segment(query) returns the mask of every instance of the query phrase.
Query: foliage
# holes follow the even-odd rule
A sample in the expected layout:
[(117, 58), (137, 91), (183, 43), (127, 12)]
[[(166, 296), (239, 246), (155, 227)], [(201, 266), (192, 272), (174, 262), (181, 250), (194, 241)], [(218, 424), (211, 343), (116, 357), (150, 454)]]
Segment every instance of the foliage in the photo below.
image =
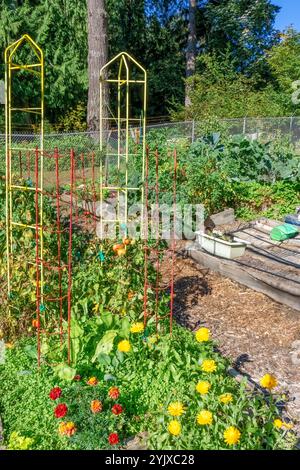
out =
[(26, 437), (21, 436), (19, 432), (15, 431), (16, 432), (12, 432), (9, 438), (8, 449), (11, 450), (29, 450), (33, 443), (33, 439)]
[[(288, 423), (275, 427), (274, 420), (282, 417), (278, 404), (282, 397), (275, 394), (266, 398), (259, 392), (248, 388), (245, 380), (241, 385), (226, 373), (230, 362), (220, 355), (206, 328), (201, 328), (195, 334), (175, 324), (170, 337), (168, 320), (161, 320), (157, 327), (153, 316), (149, 315), (146, 329), (143, 320), (144, 274), (144, 255), (142, 241), (126, 240), (126, 250), (116, 248), (110, 240), (100, 244), (81, 230), (74, 233), (72, 294), (71, 363), (63, 362), (61, 357), (66, 357), (68, 337), (61, 343), (51, 335), (44, 337), (41, 348), (43, 367), (38, 371), (36, 338), (30, 322), (35, 311), (32, 282), (35, 278), (26, 265), (35, 248), (33, 239), (24, 240), (21, 232), (14, 241), (24, 248), (18, 260), (18, 284), (15, 289), (13, 318), (8, 318), (2, 304), (1, 327), (6, 342), (5, 363), (0, 366), (1, 395), (0, 400), (0, 413), (3, 419), (6, 443), (13, 449), (105, 449), (111, 446), (122, 447), (127, 439), (141, 432), (147, 432), (149, 449), (229, 449), (268, 449), (291, 448), (294, 438)], [(171, 151), (167, 149), (165, 131), (153, 133), (150, 142), (150, 182), (155, 183), (155, 149), (160, 150), (160, 182), (167, 195), (172, 193), (173, 169), (172, 147), (178, 147), (178, 185), (181, 202), (205, 203), (209, 212), (234, 204), (245, 217), (272, 207), (278, 211), (292, 207), (299, 189), (294, 153), (284, 142), (262, 143), (230, 138), (217, 134), (204, 136), (190, 146), (186, 140), (170, 140)], [(34, 214), (34, 201), (29, 191), (18, 195), (17, 217), (29, 223)], [(159, 297), (159, 315), (168, 318), (170, 295), (166, 292)], [(46, 223), (51, 227), (56, 216), (53, 204), (45, 197)], [(44, 243), (50, 258), (56, 256), (57, 243), (52, 235)], [(59, 313), (46, 305), (49, 324), (53, 326)], [(154, 313), (155, 293), (149, 289), (148, 314)], [(155, 268), (149, 260), (149, 284), (153, 284), (156, 278)], [(46, 278), (49, 289), (57, 289), (57, 276)], [(109, 395), (110, 386), (116, 386), (120, 393), (116, 400)], [(200, 393), (199, 381), (209, 382), (207, 393)], [(62, 236), (62, 254), (66, 256), (68, 239)], [(50, 391), (58, 385), (62, 391), (54, 400)], [(2, 183), (0, 196), (2, 216), (4, 209), (4, 189)], [(235, 430), (229, 439), (224, 433), (233, 426)], [(283, 440), (283, 430), (288, 431), (290, 443)], [(174, 404), (182, 410), (179, 415), (173, 414)], [(137, 148), (136, 171), (141, 160)], [(196, 418), (202, 410), (208, 412), (200, 419)], [(2, 226), (0, 242), (5, 243)]]
[[(248, 390), (245, 380), (241, 385), (226, 373), (228, 362), (215, 352), (214, 345), (210, 340), (197, 342), (193, 334), (181, 327), (174, 325), (173, 336), (161, 333), (157, 336), (152, 334), (154, 330), (150, 323), (148, 332), (128, 333), (131, 349), (129, 353), (123, 353), (123, 359), (103, 366), (98, 362), (86, 366), (85, 362), (78, 361), (75, 380), (62, 380), (45, 365), (40, 372), (35, 368), (36, 360), (28, 355), (28, 347), (35, 344), (22, 341), (15, 349), (7, 350), (6, 364), (0, 367), (0, 376), (2, 387), (0, 406), (6, 438), (16, 432), (30, 440), (33, 449), (101, 449), (110, 447), (107, 439), (110, 433), (118, 433), (121, 446), (127, 438), (146, 430), (150, 449), (227, 449), (222, 433), (230, 425), (236, 426), (241, 432), (241, 441), (233, 448), (244, 449), (271, 449), (289, 447), (283, 441), (282, 432), (273, 425), (274, 419), (280, 416), (276, 404), (280, 396), (269, 397), (269, 405), (260, 393)], [(179, 436), (173, 436), (167, 431), (171, 418), (168, 410), (170, 403), (183, 402), (185, 413), (179, 418), (182, 428)], [(213, 414), (213, 426), (200, 426), (196, 424), (196, 415), (203, 409), (209, 409)], [(61, 422), (73, 422), (76, 432), (70, 437), (59, 434)], [(202, 395), (196, 391), (196, 384), (204, 379), (210, 383), (208, 394)], [(208, 373), (200, 370), (206, 359), (214, 360), (216, 371)], [(49, 400), (49, 393), (54, 386), (60, 386), (61, 392), (56, 400)], [(108, 392), (112, 386), (119, 388), (119, 397), (111, 399)], [(219, 398), (225, 393), (232, 394), (232, 401), (224, 405)], [(64, 404), (67, 408), (58, 418), (54, 413), (58, 404)], [(100, 400), (101, 406), (94, 414), (91, 408), (92, 400)], [(120, 354), (115, 344), (110, 354), (114, 360)], [(121, 406), (116, 416), (112, 409), (116, 402)]]
[[(66, 114), (73, 115), (80, 103), (86, 103), (88, 87), (87, 70), (87, 15), (86, 0), (39, 0), (13, 1), (1, 0), (0, 47), (2, 49), (26, 32), (32, 36), (44, 49), (46, 65), (46, 117), (50, 123), (64, 125)], [(187, 35), (187, 22), (188, 2), (184, 0), (159, 1), (155, 0), (131, 1), (107, 0), (109, 44), (109, 57), (123, 50), (127, 50), (149, 70), (149, 116), (167, 115), (172, 102), (182, 103), (184, 96), (185, 59)], [(223, 3), (211, 1), (199, 2), (197, 10), (197, 33), (199, 41), (199, 50), (216, 58), (221, 64), (223, 54), (228, 50), (228, 60), (239, 75), (238, 88), (246, 91), (249, 77), (256, 77), (258, 84), (268, 75), (268, 65), (265, 54), (277, 40), (274, 24), (275, 13), (279, 10), (267, 0), (260, 0), (251, 5), (243, 0), (227, 0)], [(25, 96), (22, 84), (16, 91), (19, 98)], [(71, 127), (82, 126), (82, 122), (72, 118)], [(26, 88), (26, 97), (30, 99), (30, 82)], [(23, 118), (22, 125), (31, 126), (32, 122)], [(266, 99), (262, 96), (260, 110), (263, 110)], [(231, 112), (241, 112), (237, 106), (232, 106)], [(70, 116), (66, 122), (66, 129), (70, 128)], [(232, 98), (234, 89), (233, 84), (229, 93)], [(252, 98), (252, 106), (254, 111), (255, 96)], [(225, 91), (221, 82), (219, 89)], [(5, 70), (2, 66), (2, 77)], [(216, 97), (212, 94), (213, 103)]]
[[(299, 91), (300, 61), (299, 57), (300, 51), (300, 34), (296, 31), (290, 28), (282, 33), (281, 38), (281, 42), (275, 47), (271, 48), (267, 55), (267, 59), (275, 84), (276, 94), (273, 95), (285, 116), (288, 115), (299, 114), (299, 107), (295, 105), (299, 102)], [(296, 92), (296, 102), (293, 103), (292, 98), (292, 94)], [(296, 82), (296, 87), (292, 84)]]
[(73, 131), (77, 131), (82, 132), (86, 130), (86, 111), (85, 107), (82, 103), (78, 103), (76, 107), (72, 109), (59, 119), (59, 123), (56, 127), (56, 130), (62, 130), (68, 132)]
[(189, 80), (193, 86), (190, 94), (191, 104), (186, 111), (179, 105), (172, 114), (173, 119), (183, 119), (185, 115), (186, 119), (204, 120), (212, 117), (227, 118), (241, 118), (245, 116), (251, 117), (262, 116), (277, 116), (284, 115), (285, 112), (282, 106), (278, 101), (278, 93), (270, 83), (262, 87), (257, 87), (257, 77), (245, 75), (237, 68), (237, 64), (232, 59), (228, 49), (221, 56), (214, 53), (208, 53), (200, 55), (197, 62), (197, 73)]
[(173, 161), (165, 146), (165, 141), (169, 140), (169, 147), (175, 146), (177, 150), (177, 204), (204, 204), (207, 213), (211, 214), (227, 207), (235, 208), (239, 217), (248, 219), (263, 215), (267, 215), (271, 217), (281, 217), (289, 212), (294, 212), (299, 200), (299, 181), (300, 161), (294, 150), (288, 141), (279, 137), (271, 141), (261, 142), (257, 140), (252, 141), (243, 136), (229, 137), (225, 129), (220, 129), (221, 133), (205, 134), (206, 129), (198, 129), (198, 133), (204, 132), (200, 138), (190, 145), (184, 140), (172, 140), (172, 135), (168, 130), (154, 131), (148, 137), (150, 156), (149, 185), (155, 185), (155, 148), (158, 148), (160, 169), (159, 182), (162, 188), (168, 189), (162, 198), (164, 202), (172, 202), (173, 168)]
[(237, 200), (240, 202), (236, 208), (236, 216), (244, 220), (252, 220), (258, 216), (279, 220), (283, 219), (288, 214), (293, 214), (296, 208), (299, 203), (300, 191), (299, 183), (295, 184), (287, 182), (279, 181), (272, 185), (268, 184), (268, 185), (251, 182), (242, 182), (234, 184)]
[(242, 0), (227, 0), (220, 2), (208, 1), (203, 13), (203, 24), (208, 28), (204, 30), (206, 41), (206, 51), (210, 52), (223, 53), (228, 50), (237, 70), (248, 76), (258, 75), (263, 76), (267, 74), (266, 63), (264, 57), (264, 53), (278, 41), (274, 29), (274, 24), (276, 15), (279, 11), (279, 7), (274, 5), (270, 0), (258, 0), (254, 2), (249, 2)]

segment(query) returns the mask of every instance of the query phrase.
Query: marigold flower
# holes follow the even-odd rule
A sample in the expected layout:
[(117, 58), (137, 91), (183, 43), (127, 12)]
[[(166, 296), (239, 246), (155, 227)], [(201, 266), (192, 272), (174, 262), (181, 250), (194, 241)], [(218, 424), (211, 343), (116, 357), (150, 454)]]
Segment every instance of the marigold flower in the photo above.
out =
[(205, 342), (209, 341), (210, 337), (210, 330), (207, 328), (203, 327), (199, 329), (198, 329), (195, 334), (196, 340), (199, 342)]
[(123, 408), (120, 404), (117, 404), (113, 405), (112, 409), (112, 413), (115, 415), (118, 415), (122, 413), (123, 412)]
[(81, 380), (81, 376), (79, 375), (75, 375), (73, 379), (75, 381), (80, 381)]
[(269, 374), (265, 374), (261, 379), (260, 381), (260, 385), (264, 388), (271, 390), (277, 386), (277, 380), (273, 375)]
[(88, 385), (95, 386), (98, 384), (98, 381), (96, 377), (91, 377), (87, 382)]
[(208, 393), (211, 387), (211, 384), (207, 381), (199, 381), (196, 386), (196, 391), (201, 394), (204, 395)]
[(109, 389), (108, 394), (111, 399), (116, 400), (118, 399), (120, 395), (120, 391), (119, 391), (118, 387), (114, 386)]
[(50, 391), (49, 396), (49, 397), (51, 400), (55, 400), (61, 397), (62, 393), (62, 391), (60, 387), (55, 387)]
[(137, 323), (133, 323), (130, 329), (130, 332), (133, 333), (140, 333), (144, 331), (144, 324), (141, 322), (135, 322)]
[(129, 341), (127, 340), (123, 340), (118, 343), (118, 349), (120, 352), (124, 352), (126, 353), (130, 351), (131, 350), (131, 346)]
[(201, 365), (201, 370), (205, 372), (212, 372), (216, 371), (217, 367), (215, 361), (211, 359), (204, 359)]
[(64, 435), (65, 435), (65, 428), (66, 424), (65, 422), (61, 422), (59, 425), (58, 430), (59, 434)]
[(274, 427), (279, 429), (283, 427), (287, 429), (291, 429), (293, 428), (293, 424), (284, 422), (280, 419), (278, 418), (273, 421), (273, 423)]
[(117, 433), (111, 433), (108, 438), (109, 444), (111, 445), (115, 445), (119, 443), (119, 437)]
[(68, 409), (68, 408), (66, 404), (61, 404), (57, 405), (54, 411), (54, 414), (56, 418), (62, 418), (67, 415)]
[(202, 410), (198, 413), (197, 418), (197, 423), (200, 425), (211, 425), (213, 420), (213, 416), (211, 412), (207, 410)]
[(169, 423), (168, 428), (168, 432), (173, 435), (176, 436), (178, 436), (181, 432), (181, 425), (179, 421), (177, 420), (171, 420)]
[(168, 407), (168, 411), (169, 415), (174, 416), (180, 416), (184, 414), (185, 412), (185, 408), (181, 402), (172, 402)]
[(32, 327), (34, 328), (38, 328), (39, 324), (39, 323), (38, 319), (33, 319), (32, 322)]
[(91, 411), (95, 414), (101, 412), (103, 408), (102, 402), (99, 400), (92, 400), (91, 403), (91, 407), (90, 405)]
[(231, 393), (225, 393), (221, 395), (220, 394), (219, 401), (222, 403), (226, 404), (232, 401), (233, 399), (233, 397)]
[(7, 342), (9, 343), (5, 343), (5, 347), (8, 349), (13, 349), (14, 348), (14, 344), (12, 343)]
[(282, 428), (284, 424), (280, 419), (275, 419), (273, 423), (274, 427), (277, 428)]
[(234, 426), (230, 426), (225, 430), (223, 435), (225, 440), (226, 444), (231, 445), (237, 444), (239, 442), (241, 435), (240, 431), (235, 427)]
[(59, 426), (59, 432), (62, 436), (63, 435), (70, 437), (75, 434), (76, 430), (77, 430), (75, 425), (74, 422), (62, 422)]
[(134, 297), (135, 293), (133, 291), (129, 291), (128, 294), (128, 299), (129, 301)]

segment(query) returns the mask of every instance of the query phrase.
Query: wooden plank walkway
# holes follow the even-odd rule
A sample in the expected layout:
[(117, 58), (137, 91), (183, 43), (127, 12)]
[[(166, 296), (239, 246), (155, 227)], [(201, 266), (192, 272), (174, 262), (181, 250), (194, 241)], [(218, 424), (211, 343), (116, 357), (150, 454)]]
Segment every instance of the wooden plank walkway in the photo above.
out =
[(194, 244), (187, 250), (190, 257), (203, 266), (208, 268), (251, 288), (267, 295), (271, 298), (277, 301), (300, 311), (300, 234), (296, 237), (290, 240), (280, 243), (272, 241), (269, 236), (270, 230), (275, 224), (279, 226), (280, 222), (272, 221), (267, 221), (267, 223), (257, 222), (233, 232), (234, 235), (250, 243), (247, 248), (245, 255), (234, 260), (230, 260), (214, 256), (202, 250), (198, 244)]

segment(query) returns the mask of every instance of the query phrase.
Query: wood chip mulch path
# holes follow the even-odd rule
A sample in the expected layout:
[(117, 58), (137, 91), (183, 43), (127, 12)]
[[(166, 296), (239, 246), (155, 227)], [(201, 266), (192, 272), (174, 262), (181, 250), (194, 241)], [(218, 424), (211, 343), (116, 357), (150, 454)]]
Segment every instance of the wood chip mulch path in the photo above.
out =
[[(231, 359), (235, 368), (248, 375), (257, 383), (265, 373), (272, 373), (277, 377), (279, 384), (278, 391), (288, 395), (287, 416), (294, 420), (300, 420), (300, 312), (278, 303), (272, 300), (265, 295), (250, 289), (203, 267), (183, 255), (183, 251), (177, 251), (175, 274), (175, 285), (174, 314), (178, 323), (193, 330), (203, 326), (208, 327), (211, 331), (213, 339), (217, 341), (221, 354)], [(166, 260), (164, 277), (168, 277), (169, 267), (169, 261)], [(299, 424), (295, 430), (300, 431)]]

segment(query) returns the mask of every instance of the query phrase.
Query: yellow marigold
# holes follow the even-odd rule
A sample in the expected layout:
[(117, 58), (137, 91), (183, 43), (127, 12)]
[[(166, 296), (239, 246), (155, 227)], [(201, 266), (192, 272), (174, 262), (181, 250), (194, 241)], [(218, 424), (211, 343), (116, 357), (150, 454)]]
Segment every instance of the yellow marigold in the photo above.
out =
[(196, 391), (201, 394), (204, 395), (208, 393), (211, 387), (211, 384), (207, 381), (199, 381), (196, 386)]
[(197, 423), (200, 425), (211, 425), (213, 420), (213, 416), (211, 412), (207, 410), (202, 410), (198, 413), (197, 418)]
[(14, 344), (12, 343), (5, 343), (5, 347), (8, 349), (13, 349), (14, 348)]
[(130, 332), (133, 333), (140, 333), (144, 331), (144, 324), (141, 322), (135, 322), (137, 323), (133, 323), (130, 329)]
[(235, 427), (234, 426), (230, 426), (225, 430), (223, 435), (225, 440), (226, 444), (231, 445), (237, 444), (239, 442), (241, 435), (240, 431)]
[(70, 437), (75, 434), (76, 430), (76, 426), (75, 426), (74, 422), (61, 422), (59, 426), (59, 432), (62, 436), (63, 435)]
[(168, 411), (169, 415), (174, 416), (180, 416), (184, 414), (185, 410), (185, 408), (181, 402), (172, 402), (168, 407)]
[(91, 405), (90, 407), (92, 412), (95, 414), (101, 412), (103, 407), (102, 402), (99, 400), (92, 400)]
[(66, 424), (65, 422), (62, 422), (59, 424), (58, 431), (60, 435), (65, 435), (65, 428)]
[(210, 337), (210, 330), (207, 328), (203, 327), (199, 329), (198, 329), (195, 334), (196, 340), (199, 342), (205, 342), (209, 341)]
[(211, 359), (206, 359), (205, 361), (204, 359), (201, 365), (201, 370), (205, 372), (212, 372), (216, 371), (217, 367), (215, 361)]
[(87, 382), (88, 385), (94, 386), (98, 384), (98, 381), (96, 377), (91, 377)]
[(178, 436), (180, 434), (181, 430), (181, 425), (179, 421), (177, 420), (171, 420), (168, 426), (168, 432), (173, 435), (176, 436)]
[(219, 401), (222, 403), (226, 404), (232, 401), (233, 399), (233, 397), (231, 393), (225, 393), (221, 395), (220, 394)]
[(118, 349), (120, 352), (124, 352), (126, 353), (130, 351), (131, 350), (131, 346), (129, 341), (127, 340), (122, 340), (122, 341), (118, 343)]
[(260, 385), (264, 388), (271, 390), (277, 386), (277, 382), (276, 378), (272, 375), (268, 374), (266, 374), (261, 378), (260, 383)]
[(273, 423), (274, 427), (277, 428), (282, 428), (284, 423), (279, 419), (275, 419)]
[(287, 429), (291, 429), (293, 428), (293, 424), (284, 422), (280, 419), (278, 418), (274, 420), (273, 424), (275, 428), (279, 428), (279, 429), (283, 427)]

